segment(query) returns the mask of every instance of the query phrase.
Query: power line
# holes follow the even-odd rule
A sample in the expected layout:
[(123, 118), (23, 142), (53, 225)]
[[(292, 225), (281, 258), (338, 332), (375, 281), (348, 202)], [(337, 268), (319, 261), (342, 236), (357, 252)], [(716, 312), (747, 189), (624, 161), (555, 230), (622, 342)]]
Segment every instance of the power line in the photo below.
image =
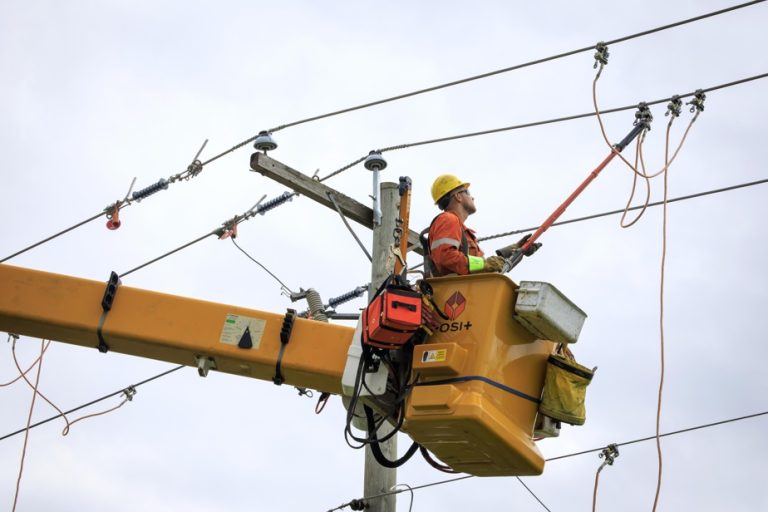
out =
[[(666, 200), (670, 203), (692, 199), (705, 196), (752, 186), (768, 183), (768, 178), (740, 184), (678, 197)], [(618, 214), (627, 211), (642, 209), (645, 206), (635, 206), (625, 209), (621, 209), (575, 218), (553, 223), (552, 226), (564, 225), (603, 217)], [(537, 230), (539, 226), (534, 227), (510, 231), (484, 237), (478, 238), (479, 241), (485, 241), (512, 235), (520, 234)], [(654, 207), (664, 204), (664, 200), (650, 203), (646, 207)]]
[(144, 380), (140, 382), (114, 392), (59, 414), (29, 426), (6, 435), (0, 438), (1, 441), (54, 420), (60, 417), (64, 416), (95, 404), (125, 392), (128, 388), (137, 388), (142, 385), (165, 376), (185, 367), (185, 365), (180, 365), (166, 371)]
[[(578, 114), (538, 121), (466, 133), (385, 147), (376, 151), (383, 152), (403, 149), (426, 145), (491, 134), (575, 120), (597, 116), (596, 112), (592, 111), (586, 113)], [(745, 78), (676, 96), (680, 99), (693, 96), (700, 92), (706, 93), (738, 85), (768, 77), (768, 72)], [(362, 157), (334, 171), (321, 179), (321, 182), (331, 178), (353, 167), (366, 159)], [(599, 111), (600, 115), (615, 113), (638, 108), (638, 103), (625, 106)], [(668, 97), (644, 103), (649, 106), (665, 103), (670, 101), (673, 97)]]
[(551, 512), (551, 511), (539, 498), (523, 481), (518, 475), (517, 479), (524, 488), (541, 504), (543, 508), (549, 512)]
[[(758, 417), (768, 415), (768, 411), (764, 411), (758, 413), (737, 417), (669, 432), (659, 435), (659, 437), (665, 437), (689, 432), (697, 430), (735, 422)], [(433, 486), (441, 485), (471, 478), (475, 478), (474, 474), (461, 477), (455, 478), (412, 487), (413, 491)], [(601, 447), (544, 459), (548, 462), (601, 451), (605, 447)], [(398, 494), (405, 491), (402, 488), (391, 491), (363, 498), (361, 500), (367, 500), (376, 499), (391, 495)], [(617, 446), (624, 446), (656, 439), (656, 435), (614, 444)], [(331, 510), (339, 510), (349, 504), (346, 504)]]
[[(659, 437), (666, 437), (679, 434), (686, 433), (706, 428), (758, 417), (768, 415), (768, 411), (765, 411), (757, 413), (696, 426), (660, 434)], [(604, 446), (603, 447), (577, 452), (555, 457), (548, 458), (545, 462), (551, 462), (553, 461), (596, 452), (603, 450)], [(625, 446), (656, 439), (655, 435), (646, 437), (620, 443), (614, 443), (618, 446)]]
[[(570, 56), (597, 48), (596, 44), (550, 56), (468, 77), (418, 90), (354, 106), (280, 125), (267, 131), (274, 132), (290, 127), (314, 121), (403, 99), (497, 75)], [(666, 30), (726, 13), (763, 2), (765, 0), (756, 0), (683, 20), (607, 41), (602, 44), (608, 45), (615, 44)], [(233, 150), (255, 140), (256, 136), (231, 149)]]

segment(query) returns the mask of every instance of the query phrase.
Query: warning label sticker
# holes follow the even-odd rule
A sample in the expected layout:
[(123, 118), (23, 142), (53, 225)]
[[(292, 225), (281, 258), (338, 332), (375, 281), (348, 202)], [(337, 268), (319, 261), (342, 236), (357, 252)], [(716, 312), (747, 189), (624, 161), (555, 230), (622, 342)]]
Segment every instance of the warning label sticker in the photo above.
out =
[(262, 338), (267, 320), (232, 314), (227, 314), (220, 337), (220, 342), (225, 344), (234, 345), (244, 349), (258, 349)]
[(446, 360), (447, 356), (447, 349), (438, 349), (436, 350), (431, 350), (425, 351), (422, 355), (421, 361), (424, 363), (435, 362), (442, 362)]

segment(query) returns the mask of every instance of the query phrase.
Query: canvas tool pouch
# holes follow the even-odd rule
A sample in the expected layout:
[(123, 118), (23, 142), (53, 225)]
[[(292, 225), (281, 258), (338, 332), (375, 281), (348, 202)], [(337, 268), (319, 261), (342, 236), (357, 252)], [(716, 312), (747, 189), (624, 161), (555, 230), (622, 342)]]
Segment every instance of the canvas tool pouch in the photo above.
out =
[(388, 286), (373, 300), (363, 312), (363, 322), (364, 326), (363, 339), (364, 343), (379, 348), (391, 349), (398, 348), (408, 342), (422, 324), (422, 297), (420, 293), (391, 286)]
[(579, 364), (573, 359), (561, 355), (553, 354), (548, 357), (546, 374), (542, 398), (539, 408), (541, 413), (554, 419), (573, 425), (584, 425), (586, 417), (585, 399), (586, 389), (593, 377), (594, 371)]

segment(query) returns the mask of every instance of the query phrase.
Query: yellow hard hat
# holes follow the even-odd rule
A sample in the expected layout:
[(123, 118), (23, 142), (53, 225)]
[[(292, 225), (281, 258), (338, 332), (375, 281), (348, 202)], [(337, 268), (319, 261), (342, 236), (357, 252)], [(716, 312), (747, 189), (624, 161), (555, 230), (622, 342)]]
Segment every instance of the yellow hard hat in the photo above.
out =
[(469, 187), (471, 183), (464, 182), (454, 175), (445, 174), (437, 177), (432, 186), (431, 191), (431, 195), (436, 205), (442, 197), (446, 194), (458, 187), (463, 186)]

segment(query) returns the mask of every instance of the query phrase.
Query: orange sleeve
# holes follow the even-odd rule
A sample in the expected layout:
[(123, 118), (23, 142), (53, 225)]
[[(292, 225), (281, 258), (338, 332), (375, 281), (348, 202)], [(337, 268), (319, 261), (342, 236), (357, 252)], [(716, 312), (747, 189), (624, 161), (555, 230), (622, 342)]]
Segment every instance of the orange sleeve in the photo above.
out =
[(430, 253), (435, 266), (435, 275), (442, 275), (453, 273), (464, 275), (469, 273), (468, 259), (460, 249), (462, 237), (463, 227), (458, 217), (452, 213), (446, 212), (436, 218), (429, 232)]

